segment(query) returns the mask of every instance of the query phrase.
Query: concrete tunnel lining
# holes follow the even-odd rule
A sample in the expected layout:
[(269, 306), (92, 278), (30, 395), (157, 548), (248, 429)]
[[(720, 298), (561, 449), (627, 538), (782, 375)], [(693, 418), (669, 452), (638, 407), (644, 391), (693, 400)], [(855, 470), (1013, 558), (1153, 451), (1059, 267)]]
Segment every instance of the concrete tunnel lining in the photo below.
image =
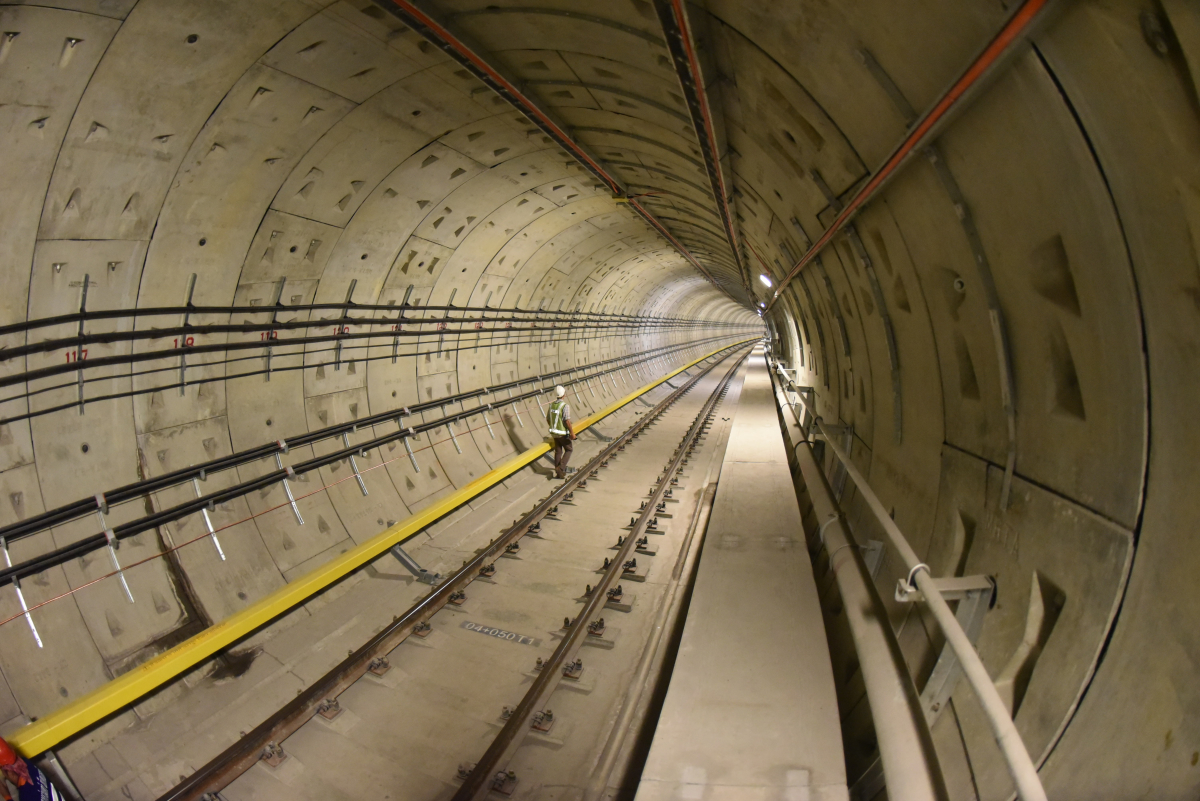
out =
[[(280, 348), (271, 382), (239, 377), (219, 357), (196, 357), (188, 371), (215, 382), (99, 402), (0, 426), (0, 525), (172, 469), (374, 413), (694, 339), (734, 326), (759, 330), (754, 305), (771, 297), (756, 276), (778, 282), (835, 215), (831, 196), (844, 200), (906, 132), (905, 113), (859, 53), (865, 49), (912, 109), (926, 109), (1009, 13), (1001, 5), (937, 3), (923, 5), (719, 2), (687, 6), (739, 249), (731, 252), (702, 151), (653, 2), (618, 0), (606, 5), (439, 2), (434, 10), (568, 130), (715, 280), (715, 286), (674, 246), (542, 130), (468, 71), (368, 0), (322, 3), (282, 0), (197, 5), (177, 0), (52, 0), (0, 7), (0, 112), (3, 116), (0, 256), (7, 274), (0, 326), (74, 312), (86, 274), (89, 310), (180, 306), (193, 273), (197, 306), (270, 306), (283, 278), (284, 307), (338, 302), (403, 303), (670, 317), (713, 325), (669, 333), (479, 348), (327, 369), (317, 348)], [(936, 141), (940, 165), (916, 159), (852, 223), (863, 248), (841, 235), (789, 284), (768, 316), (774, 354), (815, 388), (823, 418), (853, 426), (853, 456), (934, 572), (995, 575), (1001, 600), (987, 619), (978, 649), (993, 676), (1009, 683), (1016, 722), (1053, 798), (1188, 797), (1199, 786), (1195, 688), (1198, 551), (1180, 535), (1200, 513), (1193, 502), (1195, 296), (1200, 218), (1196, 102), (1200, 20), (1182, 1), (1073, 0)], [(186, 550), (133, 581), (146, 603), (129, 606), (118, 583), (105, 582), (44, 611), (47, 648), (39, 653), (19, 620), (0, 628), (0, 733), (8, 733), (221, 619), (504, 461), (529, 432), (474, 430), (432, 447), (430, 468), (412, 479), (398, 468), (366, 499), (347, 483), (304, 499), (302, 530), (283, 508), (258, 517), (228, 537), (229, 561)], [(933, 729), (952, 797), (1007, 798), (1010, 779), (965, 688)], [(83, 769), (116, 748), (123, 729), (162, 714), (166, 693), (62, 748), (63, 761), (113, 793), (142, 771), (132, 751), (116, 776)], [(887, 601), (909, 665), (920, 682), (941, 645), (924, 617)], [(838, 679), (849, 773), (873, 734), (868, 709), (853, 678)], [(103, 573), (105, 562), (66, 564), (22, 585), (33, 599), (51, 598)], [(12, 547), (15, 560), (95, 534), (92, 519), (67, 523)], [(96, 394), (152, 389), (154, 380), (121, 365), (89, 371)], [(41, 384), (42, 393), (0, 402), (4, 416), (71, 402), (75, 388)], [(852, 487), (841, 501), (860, 539), (880, 539)], [(281, 487), (231, 503), (233, 520), (279, 503)], [(1055, 609), (1033, 657), (1020, 649), (1032, 616)], [(63, 362), (57, 350), (6, 364), (9, 375)], [(150, 350), (150, 342), (91, 345), (89, 359)], [(886, 600), (901, 567), (886, 557), (876, 583)], [(201, 525), (193, 520), (144, 539), (147, 550)], [(150, 325), (125, 318), (88, 324), (93, 334)], [(1004, 358), (1014, 379), (1012, 415), (1003, 406)], [(989, 281), (1008, 339), (997, 348)], [(830, 632), (836, 676), (853, 666)], [(164, 507), (187, 496), (176, 488), (145, 500)], [(0, 616), (20, 611), (13, 593), (0, 590)], [(241, 481), (275, 466), (238, 467)]]

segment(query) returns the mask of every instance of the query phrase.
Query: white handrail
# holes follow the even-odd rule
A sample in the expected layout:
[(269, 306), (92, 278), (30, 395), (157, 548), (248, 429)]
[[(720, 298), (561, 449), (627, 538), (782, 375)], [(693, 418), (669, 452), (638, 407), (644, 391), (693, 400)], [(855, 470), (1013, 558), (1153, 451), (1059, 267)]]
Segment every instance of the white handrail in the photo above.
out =
[(1018, 732), (1010, 714), (977, 652), (934, 582), (927, 565), (921, 561), (862, 474), (826, 429), (816, 409), (801, 393), (797, 392), (797, 398), (806, 408), (831, 449), (837, 457), (887, 534), (889, 540), (908, 568), (908, 583), (916, 585), (951, 647), (979, 701), (994, 737), (1003, 754), (1010, 774), (1016, 784), (1018, 796), (1023, 801), (1048, 801), (1036, 768)]
[[(887, 795), (893, 801), (945, 801), (948, 795), (924, 710), (882, 601), (877, 592), (858, 545), (844, 519), (801, 428), (800, 443), (793, 451), (818, 523), (817, 537), (828, 554), (829, 567), (837, 584), (868, 699)], [(801, 421), (782, 387), (776, 387), (780, 405), (786, 408), (798, 425)]]

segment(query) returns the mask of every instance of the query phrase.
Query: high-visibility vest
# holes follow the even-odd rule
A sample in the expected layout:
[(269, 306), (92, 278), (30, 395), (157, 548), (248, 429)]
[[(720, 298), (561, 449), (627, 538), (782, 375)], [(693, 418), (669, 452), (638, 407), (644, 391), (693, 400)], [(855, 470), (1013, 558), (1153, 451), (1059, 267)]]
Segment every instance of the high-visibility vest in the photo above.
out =
[(567, 404), (564, 400), (557, 400), (551, 403), (547, 417), (550, 433), (556, 435), (562, 436), (568, 434), (563, 421), (565, 408)]

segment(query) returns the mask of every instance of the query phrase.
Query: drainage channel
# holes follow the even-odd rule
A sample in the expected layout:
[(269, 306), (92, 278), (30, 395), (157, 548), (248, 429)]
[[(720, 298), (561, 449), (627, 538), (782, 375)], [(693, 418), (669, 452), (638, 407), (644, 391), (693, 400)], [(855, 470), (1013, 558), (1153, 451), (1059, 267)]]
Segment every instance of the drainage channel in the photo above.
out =
[[(612, 440), (594, 459), (567, 479), (559, 487), (430, 592), (366, 643), (241, 739), (161, 797), (160, 801), (211, 798), (261, 760), (267, 765), (280, 765), (289, 757), (280, 744), (316, 715), (333, 721), (341, 712), (337, 698), (366, 674), (383, 677), (392, 669), (387, 655), (413, 635), (418, 642), (431, 631), (430, 618), (444, 607), (455, 608), (465, 600), (467, 586), (478, 580), (490, 581), (499, 558), (518, 554), (522, 537), (531, 534), (536, 537), (543, 521), (558, 519), (559, 503), (571, 504), (574, 492), (587, 486), (616, 454), (641, 435), (718, 364), (726, 357), (721, 355), (659, 403), (628, 431)], [(636, 539), (631, 531), (629, 543)]]
[[(620, 608), (625, 597), (622, 581), (638, 575), (637, 553), (650, 553), (649, 533), (658, 533), (659, 516), (668, 516), (667, 506), (690, 459), (711, 425), (714, 411), (745, 358), (745, 353), (736, 358), (698, 413), (627, 528), (628, 534), (618, 537), (616, 557), (604, 559), (604, 571), (597, 584), (586, 588), (584, 606), (577, 616), (564, 621), (565, 634), (550, 659), (536, 659), (536, 677), (518, 705), (504, 710), (505, 724), (478, 763), (460, 765), (458, 776), (463, 782), (453, 801), (478, 801), (494, 791), (504, 795), (512, 795), (520, 780), (515, 770), (508, 768), (513, 756), (531, 734), (546, 733), (552, 730), (556, 718), (546, 704), (562, 682), (579, 682), (586, 668), (577, 652), (588, 638), (603, 636), (607, 624), (599, 614), (605, 609)], [(668, 407), (695, 385), (696, 378), (677, 389), (667, 401)], [(595, 478), (608, 461), (602, 457), (598, 468), (593, 468), (589, 478)], [(655, 417), (666, 410), (657, 409)], [(640, 436), (634, 431), (631, 438)]]

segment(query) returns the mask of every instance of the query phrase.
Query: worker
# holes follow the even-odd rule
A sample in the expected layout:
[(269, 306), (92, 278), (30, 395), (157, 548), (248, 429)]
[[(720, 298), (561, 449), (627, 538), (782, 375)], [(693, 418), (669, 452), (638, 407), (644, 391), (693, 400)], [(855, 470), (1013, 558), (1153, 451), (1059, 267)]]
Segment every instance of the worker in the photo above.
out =
[(560, 385), (555, 388), (556, 400), (551, 403), (547, 415), (547, 422), (554, 441), (554, 452), (555, 478), (564, 479), (567, 471), (567, 464), (573, 451), (572, 441), (576, 439), (572, 424), (570, 408), (564, 398), (566, 390)]
[(0, 739), (0, 770), (4, 778), (0, 782), (0, 788), (6, 801), (13, 798), (9, 789), (9, 784), (16, 788), (17, 793), (16, 797), (17, 801), (63, 801), (63, 796), (56, 790), (42, 771), (19, 755), (5, 740)]

